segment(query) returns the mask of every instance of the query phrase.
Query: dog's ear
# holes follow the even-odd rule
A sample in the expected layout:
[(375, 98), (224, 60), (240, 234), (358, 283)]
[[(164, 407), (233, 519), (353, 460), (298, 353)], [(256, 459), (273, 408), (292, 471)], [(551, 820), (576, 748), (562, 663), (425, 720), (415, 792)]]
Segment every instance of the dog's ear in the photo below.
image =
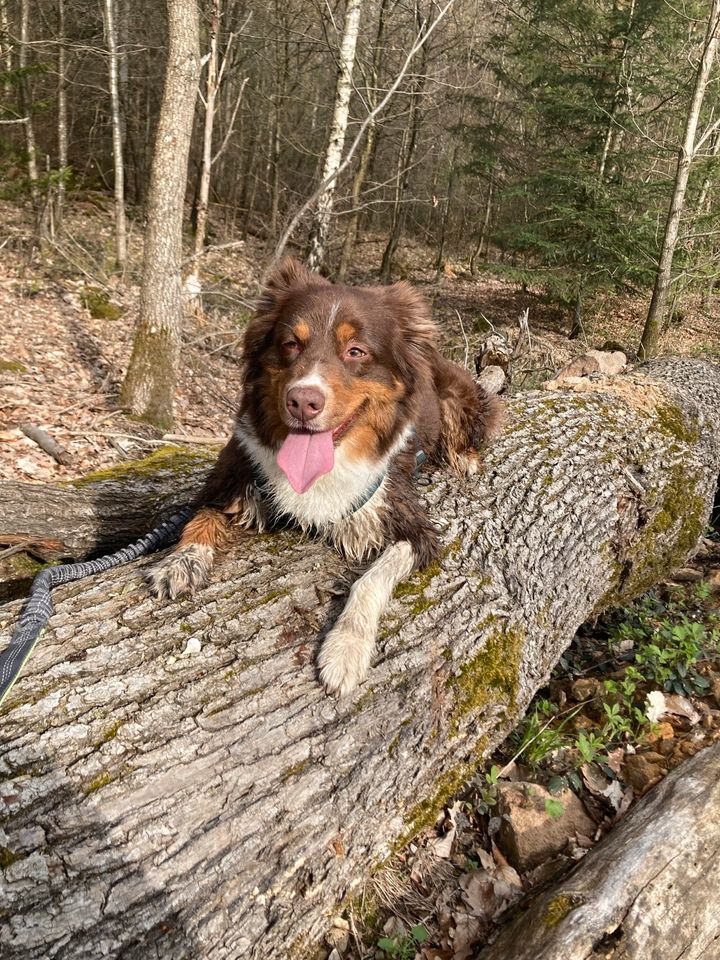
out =
[(257, 301), (255, 315), (248, 325), (244, 339), (244, 360), (247, 369), (251, 369), (265, 348), (269, 345), (275, 324), (284, 301), (290, 293), (318, 283), (326, 283), (321, 276), (312, 273), (303, 265), (293, 258), (288, 257), (272, 270)]
[(318, 274), (313, 273), (298, 261), (291, 257), (287, 257), (275, 268), (271, 272), (267, 278), (263, 289), (257, 301), (257, 315), (275, 313), (290, 291), (297, 291), (309, 286), (325, 285), (329, 282)]
[(412, 373), (412, 369), (420, 363), (425, 363), (436, 348), (437, 329), (431, 318), (429, 304), (419, 292), (404, 281), (382, 288), (386, 304), (389, 309), (394, 322), (394, 354), (402, 371)]

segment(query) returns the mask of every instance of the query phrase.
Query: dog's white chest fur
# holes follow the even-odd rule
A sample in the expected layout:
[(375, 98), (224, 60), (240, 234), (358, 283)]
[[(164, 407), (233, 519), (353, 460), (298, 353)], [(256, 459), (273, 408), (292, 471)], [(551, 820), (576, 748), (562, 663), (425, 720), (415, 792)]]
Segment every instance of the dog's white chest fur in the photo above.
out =
[[(382, 547), (384, 542), (383, 526), (379, 510), (386, 504), (384, 477), (390, 461), (407, 440), (406, 432), (381, 461), (375, 462), (365, 459), (350, 460), (343, 451), (342, 445), (336, 450), (333, 470), (317, 479), (304, 494), (297, 493), (277, 463), (273, 452), (259, 442), (250, 428), (241, 422), (236, 428), (236, 437), (265, 478), (265, 493), (278, 515), (285, 514), (291, 516), (302, 529), (315, 531), (328, 538), (350, 558), (360, 560)], [(359, 506), (376, 485), (377, 490), (364, 505)]]

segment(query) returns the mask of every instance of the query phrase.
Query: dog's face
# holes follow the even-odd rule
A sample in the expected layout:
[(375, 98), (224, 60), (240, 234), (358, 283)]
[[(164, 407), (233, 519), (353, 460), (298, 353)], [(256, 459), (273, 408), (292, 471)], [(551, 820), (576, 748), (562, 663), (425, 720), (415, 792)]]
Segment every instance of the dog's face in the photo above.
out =
[(333, 285), (291, 260), (284, 263), (270, 279), (259, 301), (257, 313), (247, 330), (245, 342), (246, 379), (243, 412), (251, 418), (259, 439), (274, 450), (292, 433), (330, 434), (335, 447), (341, 444), (349, 457), (382, 456), (406, 423), (409, 405), (418, 380), (427, 368), (428, 351), (434, 348), (435, 332), (422, 297), (405, 285), (363, 288)]

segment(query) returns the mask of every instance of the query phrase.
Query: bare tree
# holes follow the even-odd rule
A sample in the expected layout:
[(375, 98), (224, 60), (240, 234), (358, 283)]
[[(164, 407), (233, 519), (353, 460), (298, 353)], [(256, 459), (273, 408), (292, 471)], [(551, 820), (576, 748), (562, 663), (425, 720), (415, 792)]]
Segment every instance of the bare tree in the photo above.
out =
[(309, 239), (308, 266), (312, 269), (318, 269), (324, 265), (326, 252), (325, 248), (334, 204), (337, 181), (337, 173), (340, 167), (348, 122), (350, 98), (352, 91), (352, 78), (360, 20), (362, 0), (347, 0), (342, 41), (340, 49), (333, 115), (321, 179), (326, 185), (319, 197)]
[(698, 66), (693, 93), (686, 118), (683, 142), (679, 151), (673, 190), (653, 293), (639, 348), (640, 358), (652, 357), (657, 351), (662, 329), (662, 322), (671, 284), (672, 266), (680, 228), (690, 170), (699, 150), (720, 122), (716, 122), (697, 140), (697, 128), (708, 82), (718, 46), (720, 23), (720, 0), (713, 0), (704, 40), (702, 55)]
[(123, 272), (127, 259), (127, 239), (125, 214), (123, 140), (123, 129), (118, 84), (118, 66), (119, 60), (116, 23), (116, 7), (115, 0), (104, 0), (103, 13), (108, 54), (109, 87), (111, 106), (112, 139), (113, 143), (116, 244), (116, 260), (119, 270)]
[[(337, 272), (337, 280), (344, 281), (357, 240), (360, 226), (361, 211), (360, 200), (363, 186), (368, 175), (378, 140), (378, 123), (374, 118), (369, 125), (367, 135), (353, 180), (351, 192), (351, 211), (348, 217), (340, 260)], [(371, 113), (377, 104), (380, 63), (383, 47), (383, 40), (388, 10), (389, 0), (381, 0), (378, 16), (378, 20), (366, 97)]]
[(149, 196), (139, 321), (135, 336), (132, 355), (121, 393), (122, 402), (131, 412), (161, 427), (169, 428), (173, 421), (173, 405), (181, 338), (182, 312), (182, 288), (181, 279), (183, 214), (189, 154), (200, 61), (199, 46), (199, 20), (196, 0), (167, 0), (168, 24), (168, 50), (165, 82), (154, 151)]
[(38, 235), (42, 233), (42, 216), (37, 155), (37, 144), (32, 113), (32, 107), (28, 92), (27, 77), (29, 41), (29, 0), (21, 0), (20, 13), (20, 40), (18, 56), (19, 77), (18, 86), (19, 108), (25, 130), (27, 156), (28, 176)]
[(66, 188), (66, 178), (68, 167), (68, 122), (67, 99), (67, 51), (65, 35), (66, 29), (65, 6), (65, 0), (58, 0), (58, 49), (57, 108), (58, 112), (57, 126), (58, 163), (60, 170), (55, 215), (57, 229), (61, 228), (64, 212)]
[(229, 35), (224, 55), (219, 58), (219, 38), (221, 22), (223, 15), (222, 0), (213, 0), (210, 23), (210, 48), (207, 60), (207, 74), (205, 83), (203, 145), (196, 209), (194, 246), (191, 269), (185, 281), (185, 289), (190, 304), (199, 310), (201, 302), (200, 261), (204, 250), (207, 227), (208, 209), (212, 169), (227, 145), (231, 136), (247, 79), (242, 81), (225, 136), (218, 151), (214, 155), (212, 150), (217, 98), (229, 60), (234, 34)]

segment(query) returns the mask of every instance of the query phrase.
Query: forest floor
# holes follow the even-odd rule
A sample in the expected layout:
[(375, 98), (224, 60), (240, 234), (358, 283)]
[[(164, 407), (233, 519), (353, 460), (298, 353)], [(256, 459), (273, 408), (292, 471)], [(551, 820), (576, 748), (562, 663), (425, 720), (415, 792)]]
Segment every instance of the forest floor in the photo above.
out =
[[(546, 689), (539, 693), (518, 730), (430, 828), (372, 879), (354, 907), (336, 920), (328, 936), (326, 956), (339, 960), (399, 957), (403, 960), (468, 960), (491, 938), (505, 909), (532, 895), (580, 859), (632, 804), (683, 759), (720, 736), (720, 537), (710, 533), (694, 563), (629, 610), (579, 634)], [(203, 261), (204, 314), (186, 319), (174, 432), (164, 436), (120, 411), (117, 397), (128, 360), (139, 302), (141, 224), (133, 225), (125, 283), (120, 285), (112, 270), (112, 215), (108, 197), (89, 194), (73, 201), (62, 235), (31, 258), (27, 255), (28, 211), (0, 202), (0, 479), (42, 483), (69, 479), (98, 468), (144, 455), (168, 443), (225, 442), (239, 392), (241, 342), (267, 252), (254, 238), (242, 244), (221, 238)], [(408, 241), (402, 251), (398, 277), (416, 284), (432, 302), (445, 354), (471, 368), (488, 330), (515, 339), (520, 314), (528, 309), (531, 347), (513, 381), (513, 390), (537, 386), (585, 349), (613, 341), (630, 352), (639, 340), (646, 302), (633, 297), (599, 299), (587, 317), (585, 339), (568, 341), (569, 313), (487, 269), (472, 278), (463, 264), (450, 259), (437, 278), (431, 250)], [(720, 354), (719, 321), (694, 303), (686, 304), (682, 326), (670, 328), (662, 347), (669, 353)], [(530, 853), (522, 847), (516, 801), (518, 784), (541, 793), (530, 831), (540, 842)], [(350, 282), (374, 283), (383, 242), (368, 237), (359, 247)], [(59, 465), (20, 430), (21, 423), (42, 428), (67, 450), (67, 463)], [(505, 825), (519, 833), (509, 845)]]

